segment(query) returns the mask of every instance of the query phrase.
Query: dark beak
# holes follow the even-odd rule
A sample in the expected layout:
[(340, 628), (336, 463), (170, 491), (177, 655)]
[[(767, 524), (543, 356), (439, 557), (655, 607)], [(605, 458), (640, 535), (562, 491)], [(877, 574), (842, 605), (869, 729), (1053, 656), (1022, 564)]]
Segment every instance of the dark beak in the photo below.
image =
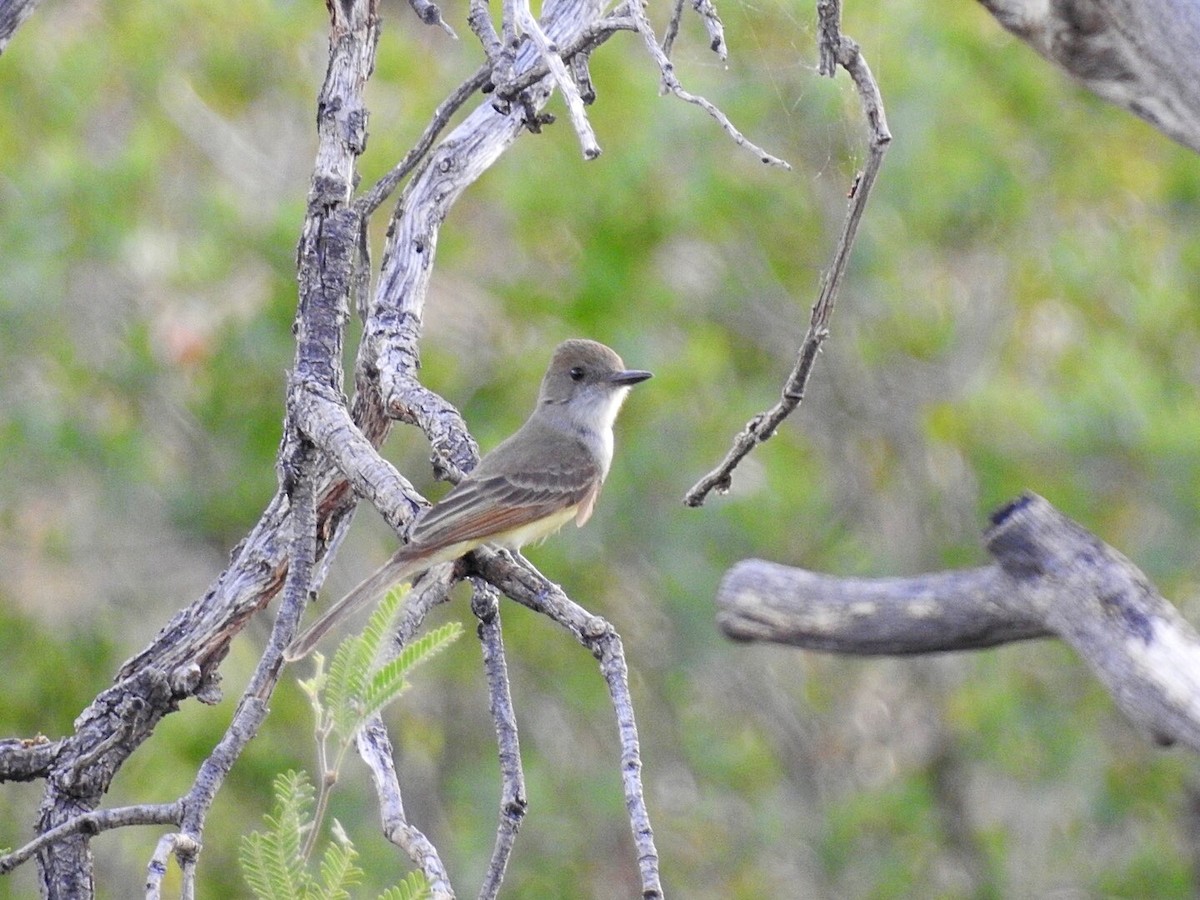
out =
[(644, 381), (652, 377), (652, 373), (644, 370), (626, 370), (613, 373), (608, 376), (608, 381), (614, 384), (622, 386), (630, 386)]

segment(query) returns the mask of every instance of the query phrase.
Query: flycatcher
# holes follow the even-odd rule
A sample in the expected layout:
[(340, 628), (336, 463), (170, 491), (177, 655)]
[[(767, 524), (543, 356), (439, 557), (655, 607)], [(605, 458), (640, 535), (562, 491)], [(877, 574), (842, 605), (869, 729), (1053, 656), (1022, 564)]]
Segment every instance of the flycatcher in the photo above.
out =
[(481, 459), (477, 467), (441, 500), (420, 514), (412, 527), (409, 540), (389, 561), (340, 600), (285, 650), (285, 658), (291, 662), (305, 656), (338, 620), (384, 594), (390, 587), (440, 563), (452, 561), (484, 545), (513, 550), (546, 537), (573, 519), (581, 527), (590, 516), (613, 457), (613, 424), (630, 387), (651, 377), (651, 372), (627, 369), (618, 354), (606, 346), (590, 340), (567, 340), (557, 347), (543, 379), (536, 407), (522, 427)]

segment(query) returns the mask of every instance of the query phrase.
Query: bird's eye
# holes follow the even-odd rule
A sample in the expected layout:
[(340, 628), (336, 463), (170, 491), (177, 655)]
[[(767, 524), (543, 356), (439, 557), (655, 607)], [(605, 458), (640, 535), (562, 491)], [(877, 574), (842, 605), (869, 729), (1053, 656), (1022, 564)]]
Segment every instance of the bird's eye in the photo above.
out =
[(584, 378), (585, 372), (582, 367), (576, 366), (569, 371), (569, 376), (573, 381), (578, 382)]

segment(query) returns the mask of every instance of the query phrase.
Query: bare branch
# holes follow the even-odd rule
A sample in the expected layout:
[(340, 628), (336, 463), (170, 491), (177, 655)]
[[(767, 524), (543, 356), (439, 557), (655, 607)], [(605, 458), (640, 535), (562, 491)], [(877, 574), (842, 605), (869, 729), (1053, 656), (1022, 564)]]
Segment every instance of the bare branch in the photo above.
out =
[(467, 557), (468, 566), (512, 599), (548, 617), (567, 630), (600, 661), (600, 668), (607, 685), (616, 716), (621, 749), (621, 769), (627, 809), (637, 852), (642, 881), (642, 895), (645, 900), (662, 897), (658, 859), (641, 780), (641, 760), (637, 730), (628, 683), (628, 676), (621, 639), (609, 622), (576, 604), (525, 560), (517, 562), (508, 554), (481, 548)]
[(664, 89), (683, 101), (698, 106), (710, 115), (737, 144), (751, 151), (765, 164), (778, 166), (790, 170), (790, 164), (765, 151), (745, 137), (719, 108), (702, 96), (692, 94), (684, 89), (675, 74), (673, 65), (658, 42), (642, 4), (636, 1), (626, 4), (651, 57), (659, 68)]
[(52, 742), (42, 734), (30, 739), (0, 739), (0, 782), (15, 781), (29, 781), (47, 776), (62, 745), (61, 741)]
[[(827, 337), (841, 282), (846, 270), (859, 225), (891, 139), (878, 86), (856, 43), (838, 32), (836, 20), (822, 21), (822, 59), (828, 53), (849, 73), (858, 91), (868, 129), (868, 160), (851, 186), (847, 213), (831, 266), (823, 280), (818, 298), (812, 309), (808, 329), (799, 349), (796, 362), (781, 391), (780, 400), (770, 409), (754, 417), (735, 437), (732, 447), (720, 464), (696, 483), (684, 497), (685, 505), (696, 507), (702, 505), (710, 492), (726, 493), (731, 487), (733, 470), (754, 448), (772, 437), (779, 425), (802, 403), (816, 359)], [(837, 3), (819, 4), (819, 9), (832, 18), (838, 14)], [(837, 37), (836, 46), (827, 46), (826, 41)]]
[(543, 63), (547, 66), (567, 105), (570, 119), (580, 141), (584, 158), (590, 160), (600, 156), (601, 150), (597, 142), (577, 86), (570, 76), (555, 44), (547, 37), (530, 8), (529, 0), (514, 0), (515, 23), (533, 43), (537, 49)]
[(19, 849), (0, 857), (0, 875), (8, 874), (43, 849), (72, 835), (83, 834), (91, 836), (117, 828), (141, 825), (179, 824), (182, 806), (177, 802), (169, 804), (147, 804), (95, 811), (80, 815), (42, 833)]
[(0, 0), (0, 55), (4, 51), (15, 32), (32, 13), (40, 0)]
[[(172, 855), (184, 861), (185, 868), (190, 868), (191, 862), (199, 852), (200, 846), (190, 839), (178, 833), (170, 833), (162, 836), (157, 843), (147, 867), (146, 900), (161, 900), (163, 882), (169, 869), (169, 863)], [(181, 892), (181, 900), (190, 900), (189, 892), (194, 882), (189, 878)]]
[(394, 765), (391, 741), (379, 716), (375, 715), (368, 720), (356, 735), (356, 745), (359, 753), (370, 769), (379, 799), (383, 832), (387, 839), (404, 851), (418, 866), (427, 880), (432, 897), (436, 900), (450, 900), (455, 896), (448, 875), (435, 847), (426, 836), (408, 822), (403, 807), (398, 779)]
[(729, 569), (718, 593), (720, 628), (736, 639), (774, 641), (833, 652), (859, 654), (900, 654), (971, 649), (1035, 637), (1056, 636), (1072, 645), (1109, 691), (1119, 707), (1131, 720), (1164, 742), (1178, 741), (1200, 751), (1200, 637), (1129, 560), (1063, 515), (1042, 498), (1028, 493), (994, 514), (985, 544), (997, 563), (986, 568), (889, 579), (842, 579), (754, 560), (744, 561)]
[(401, 161), (372, 187), (355, 205), (363, 220), (371, 215), (391, 194), (399, 184), (419, 163), (454, 114), (468, 99), (487, 84), (489, 76), (488, 67), (482, 67), (455, 90), (438, 106), (421, 136)]
[(910, 578), (841, 578), (759, 560), (745, 560), (728, 570), (718, 591), (718, 625), (730, 639), (749, 641), (773, 641), (813, 650), (871, 655), (902, 655), (979, 648), (1051, 634), (1038, 616), (1020, 617), (996, 601), (1009, 582), (998, 567), (936, 573)]
[(478, 632), (483, 652), (483, 660), (488, 683), (491, 713), (496, 727), (502, 785), (500, 810), (496, 841), (485, 879), (479, 894), (480, 900), (491, 900), (498, 895), (519, 827), (527, 809), (527, 802), (515, 714), (509, 684), (499, 613), (499, 598), (495, 588), (479, 579), (475, 579), (472, 610), (479, 621)]
[(1095, 94), (1136, 114), (1168, 137), (1200, 153), (1200, 94), (1196, 90), (1200, 75), (1200, 4), (1170, 0), (1075, 0), (1069, 3), (1047, 3), (1042, 0), (981, 0), (1002, 26), (1024, 41), (1045, 58), (1069, 73)]

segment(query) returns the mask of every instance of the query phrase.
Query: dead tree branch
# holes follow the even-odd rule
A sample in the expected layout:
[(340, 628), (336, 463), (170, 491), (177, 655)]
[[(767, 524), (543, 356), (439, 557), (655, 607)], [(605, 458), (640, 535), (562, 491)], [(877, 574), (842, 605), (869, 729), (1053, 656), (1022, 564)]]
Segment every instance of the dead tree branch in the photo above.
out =
[(4, 51), (15, 32), (32, 13), (40, 0), (0, 0), (0, 55)]
[(1137, 115), (1174, 140), (1200, 153), (1200, 69), (1200, 5), (1168, 0), (1075, 0), (1069, 3), (1047, 3), (1040, 0), (980, 0), (1001, 25), (1098, 96)]
[(1098, 677), (1127, 717), (1163, 743), (1180, 742), (1200, 752), (1200, 636), (1130, 561), (1036, 495), (1025, 494), (993, 515), (985, 544), (996, 563), (984, 568), (887, 579), (838, 578), (757, 560), (742, 561), (728, 571), (718, 591), (718, 624), (728, 637), (740, 640), (763, 640), (836, 653), (886, 655), (977, 649), (1017, 640), (1055, 636), (1070, 644)]
[(685, 495), (684, 504), (695, 508), (702, 505), (711, 492), (726, 493), (732, 485), (732, 474), (741, 461), (757, 446), (772, 437), (780, 424), (801, 404), (819, 352), (827, 337), (841, 282), (846, 270), (860, 223), (891, 138), (879, 88), (857, 44), (840, 32), (840, 6), (837, 0), (822, 0), (818, 5), (821, 73), (831, 76), (835, 73), (834, 62), (847, 70), (858, 91), (868, 131), (868, 160), (850, 187), (847, 214), (831, 265), (823, 280), (818, 298), (811, 311), (809, 327), (799, 349), (796, 362), (782, 389), (780, 400), (768, 410), (755, 416), (734, 439), (732, 447), (719, 465), (699, 480)]

